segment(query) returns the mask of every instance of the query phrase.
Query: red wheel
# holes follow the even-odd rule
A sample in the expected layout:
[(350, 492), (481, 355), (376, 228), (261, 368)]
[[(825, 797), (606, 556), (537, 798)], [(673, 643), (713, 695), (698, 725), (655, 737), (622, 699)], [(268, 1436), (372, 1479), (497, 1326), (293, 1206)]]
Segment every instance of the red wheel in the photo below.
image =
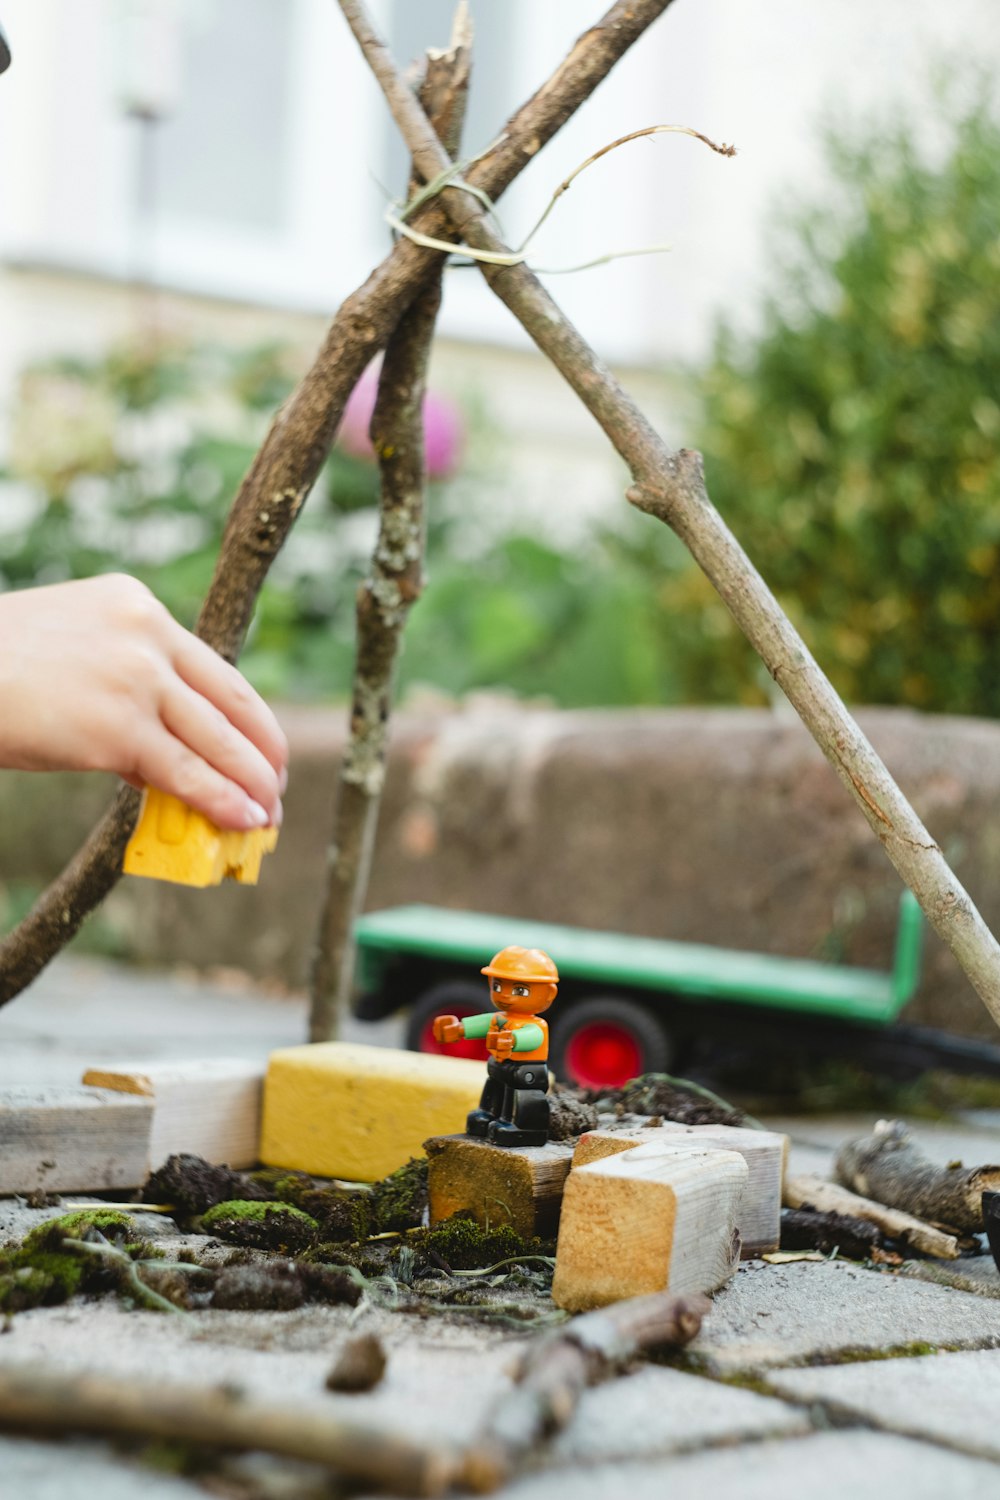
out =
[(471, 1039), (449, 1044), (437, 1042), (433, 1034), (433, 1024), (436, 1017), (443, 1015), (454, 1015), (461, 1019), (487, 1011), (490, 1007), (488, 992), (484, 986), (456, 982), (438, 985), (429, 990), (416, 1001), (411, 1008), (407, 1026), (407, 1045), (410, 1050), (486, 1061), (488, 1055), (484, 1040)]
[(599, 1090), (618, 1088), (640, 1074), (665, 1070), (670, 1060), (671, 1047), (667, 1034), (652, 1014), (640, 1005), (620, 997), (592, 997), (572, 1006), (553, 1026), (552, 1067), (559, 1077), (585, 1088)]

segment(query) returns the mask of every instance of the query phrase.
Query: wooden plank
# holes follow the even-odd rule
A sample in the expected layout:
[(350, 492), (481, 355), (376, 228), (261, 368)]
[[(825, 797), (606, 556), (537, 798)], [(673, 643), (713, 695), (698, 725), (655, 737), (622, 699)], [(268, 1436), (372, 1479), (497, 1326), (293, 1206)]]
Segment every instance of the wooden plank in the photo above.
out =
[(83, 1084), (150, 1099), (153, 1111), (147, 1170), (156, 1170), (172, 1154), (185, 1151), (196, 1154), (215, 1164), (226, 1164), (235, 1168), (254, 1166), (258, 1162), (265, 1063), (243, 1059), (214, 1058), (122, 1064), (88, 1069), (83, 1076)]
[(574, 1168), (650, 1141), (686, 1143), (703, 1146), (709, 1144), (737, 1152), (747, 1163), (749, 1176), (738, 1219), (744, 1260), (772, 1252), (779, 1247), (782, 1192), (788, 1150), (788, 1136), (775, 1132), (720, 1125), (689, 1126), (665, 1120), (662, 1125), (620, 1129), (612, 1127), (586, 1132), (577, 1143), (573, 1159)]
[(145, 1179), (154, 1109), (148, 1099), (88, 1088), (24, 1086), (0, 1090), (0, 1193), (11, 1194), (38, 1191), (86, 1191), (133, 1188)]
[(543, 1147), (502, 1147), (463, 1134), (431, 1138), (423, 1144), (429, 1160), (428, 1179), (431, 1224), (437, 1223), (461, 1210), (469, 1211), (483, 1227), (508, 1224), (524, 1237), (554, 1238), (558, 1225), (564, 1184), (570, 1170), (573, 1153), (573, 1142), (549, 1142)]
[(575, 1312), (666, 1289), (676, 1294), (713, 1291), (732, 1275), (739, 1258), (738, 1216), (741, 1196), (749, 1176), (745, 1160), (735, 1152), (653, 1141), (574, 1169), (565, 1186), (552, 1293), (556, 1306)]

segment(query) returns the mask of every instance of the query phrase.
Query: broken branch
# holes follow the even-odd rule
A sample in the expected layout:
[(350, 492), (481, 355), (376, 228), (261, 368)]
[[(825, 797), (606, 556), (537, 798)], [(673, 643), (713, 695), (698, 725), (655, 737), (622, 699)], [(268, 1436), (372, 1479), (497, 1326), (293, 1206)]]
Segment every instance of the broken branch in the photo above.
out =
[(575, 1318), (557, 1332), (529, 1346), (514, 1377), (515, 1387), (495, 1405), (466, 1465), (466, 1476), (474, 1488), (492, 1487), (510, 1467), (526, 1458), (541, 1442), (568, 1424), (585, 1388), (613, 1376), (637, 1356), (659, 1348), (679, 1348), (689, 1343), (697, 1334), (712, 1303), (702, 1295), (680, 1296), (662, 1292), (628, 1299)]
[(877, 1225), (889, 1239), (902, 1241), (936, 1258), (956, 1259), (960, 1253), (957, 1238), (937, 1229), (916, 1217), (861, 1196), (839, 1185), (808, 1174), (786, 1179), (782, 1201), (789, 1207), (811, 1209), (819, 1213), (832, 1213), (869, 1221)]
[(220, 1386), (204, 1387), (152, 1383), (112, 1376), (58, 1372), (41, 1365), (25, 1363), (0, 1371), (0, 1425), (12, 1431), (34, 1430), (119, 1433), (249, 1451), (258, 1450), (327, 1465), (356, 1480), (397, 1493), (422, 1496), (442, 1495), (459, 1473), (458, 1459), (437, 1444), (425, 1446), (384, 1430), (339, 1418), (333, 1400), (326, 1410), (306, 1411), (245, 1398), (240, 1392)]
[(843, 1186), (920, 1218), (947, 1225), (963, 1233), (981, 1233), (984, 1228), (982, 1201), (983, 1191), (1000, 1191), (1000, 1165), (986, 1165), (965, 1170), (958, 1161), (942, 1168), (930, 1161), (918, 1148), (904, 1122), (880, 1120), (871, 1136), (846, 1144), (837, 1155), (834, 1170)]

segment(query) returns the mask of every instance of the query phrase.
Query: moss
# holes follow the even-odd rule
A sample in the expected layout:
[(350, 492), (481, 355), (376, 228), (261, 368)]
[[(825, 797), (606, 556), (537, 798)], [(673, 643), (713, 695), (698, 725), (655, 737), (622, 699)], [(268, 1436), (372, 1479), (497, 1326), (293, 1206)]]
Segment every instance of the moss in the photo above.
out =
[(291, 1204), (245, 1200), (231, 1200), (219, 1204), (207, 1211), (200, 1220), (202, 1230), (227, 1240), (256, 1248), (291, 1253), (305, 1248), (314, 1241), (319, 1231), (319, 1225), (314, 1218)]
[(428, 1206), (428, 1164), (426, 1159), (411, 1158), (405, 1165), (374, 1185), (371, 1196), (372, 1233), (402, 1231), (419, 1227), (423, 1224)]
[(113, 1242), (125, 1242), (131, 1245), (146, 1247), (136, 1232), (130, 1215), (119, 1210), (103, 1208), (94, 1208), (75, 1211), (38, 1225), (28, 1233), (23, 1242), (22, 1250), (29, 1252), (46, 1249), (57, 1249), (66, 1237), (85, 1239), (89, 1232), (95, 1231)]
[(484, 1268), (524, 1256), (544, 1255), (551, 1252), (551, 1246), (537, 1239), (526, 1240), (508, 1225), (485, 1230), (470, 1216), (459, 1213), (414, 1237), (412, 1243), (419, 1254), (453, 1269), (469, 1269)]
[(96, 1240), (99, 1236), (122, 1249), (134, 1259), (148, 1259), (161, 1255), (137, 1234), (129, 1215), (114, 1209), (96, 1208), (76, 1211), (38, 1225), (28, 1233), (21, 1246), (0, 1258), (0, 1312), (15, 1312), (41, 1305), (56, 1305), (83, 1291), (98, 1293), (114, 1289), (122, 1282), (121, 1272), (105, 1260), (88, 1256), (65, 1246), (65, 1240)]

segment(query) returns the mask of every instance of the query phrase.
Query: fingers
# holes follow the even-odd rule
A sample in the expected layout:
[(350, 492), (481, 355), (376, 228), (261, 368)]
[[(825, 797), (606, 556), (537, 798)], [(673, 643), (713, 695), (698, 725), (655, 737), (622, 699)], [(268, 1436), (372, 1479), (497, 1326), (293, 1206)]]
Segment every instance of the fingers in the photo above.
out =
[(212, 769), (226, 779), (237, 784), (249, 798), (267, 812), (269, 822), (280, 826), (282, 815), (279, 772), (251, 740), (238, 730), (223, 713), (206, 698), (177, 679), (166, 692), (161, 703), (161, 717), (166, 730)]
[(271, 821), (271, 814), (239, 785), (216, 770), (190, 747), (160, 726), (141, 746), (135, 765), (135, 771), (145, 784), (172, 795), (204, 814), (220, 828), (235, 831), (246, 831), (266, 827)]
[(237, 670), (202, 641), (172, 621), (176, 634), (172, 634), (170, 646), (173, 666), (179, 675), (193, 690), (211, 703), (270, 763), (281, 781), (286, 770), (288, 755), (287, 741), (273, 713)]

